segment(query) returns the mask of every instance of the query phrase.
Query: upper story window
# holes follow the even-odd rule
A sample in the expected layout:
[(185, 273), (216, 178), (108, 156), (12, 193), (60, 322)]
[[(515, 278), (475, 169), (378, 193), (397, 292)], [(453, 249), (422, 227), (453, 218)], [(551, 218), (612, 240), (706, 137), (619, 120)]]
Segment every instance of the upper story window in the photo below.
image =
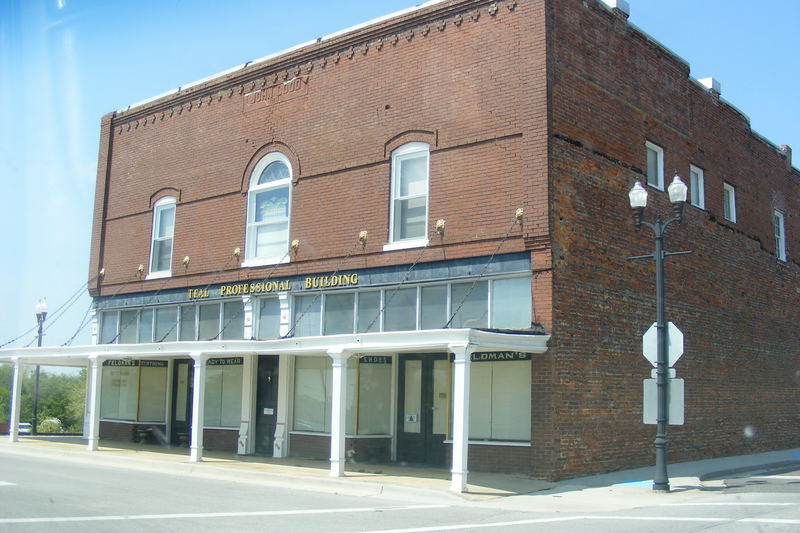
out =
[(736, 222), (736, 210), (735, 187), (727, 183), (723, 183), (723, 216), (727, 221)]
[(690, 165), (690, 175), (689, 198), (691, 204), (702, 209), (704, 208), (704, 174), (702, 169), (693, 165)]
[(662, 148), (646, 140), (647, 164), (647, 184), (654, 187), (664, 190), (664, 152)]
[(773, 213), (773, 221), (775, 240), (776, 255), (779, 260), (786, 261), (786, 244), (784, 222), (784, 214), (776, 209)]
[(287, 260), (290, 212), (291, 165), (287, 157), (280, 153), (276, 152), (267, 155), (260, 160), (253, 170), (248, 191), (246, 242), (246, 256), (243, 266), (255, 266), (282, 262)]
[(389, 238), (390, 242), (384, 249), (392, 249), (427, 245), (427, 223), (429, 168), (429, 147), (427, 143), (412, 142), (397, 148), (392, 155), (391, 181), (390, 232)]
[(171, 268), (175, 214), (175, 197), (163, 197), (155, 203), (154, 211), (149, 273), (147, 279), (171, 276)]

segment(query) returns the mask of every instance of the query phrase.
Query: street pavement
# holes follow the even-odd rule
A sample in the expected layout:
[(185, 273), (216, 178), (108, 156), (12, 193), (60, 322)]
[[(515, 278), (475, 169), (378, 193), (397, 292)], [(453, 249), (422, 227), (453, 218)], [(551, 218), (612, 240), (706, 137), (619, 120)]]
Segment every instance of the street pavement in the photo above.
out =
[[(446, 469), (416, 468), (393, 465), (347, 464), (345, 478), (331, 478), (328, 474), (328, 462), (293, 458), (281, 459), (243, 457), (232, 454), (207, 454), (202, 463), (190, 463), (187, 450), (103, 442), (99, 451), (88, 452), (81, 438), (23, 437), (16, 444), (0, 439), (0, 457), (29, 456), (116, 468), (189, 476), (199, 479), (277, 487), (365, 498), (379, 498), (411, 504), (458, 505), (484, 506), (507, 511), (521, 510), (548, 513), (605, 513), (668, 505), (684, 505), (696, 500), (699, 492), (711, 493), (726, 486), (726, 479), (744, 475), (749, 472), (776, 473), (800, 469), (800, 448), (748, 455), (671, 464), (668, 471), (671, 485), (670, 493), (654, 492), (651, 487), (654, 467), (642, 468), (565, 480), (553, 483), (511, 475), (470, 472), (468, 494), (456, 494), (450, 491), (449, 473)], [(788, 490), (797, 492), (800, 485), (787, 482)], [(800, 520), (792, 526), (800, 529)]]

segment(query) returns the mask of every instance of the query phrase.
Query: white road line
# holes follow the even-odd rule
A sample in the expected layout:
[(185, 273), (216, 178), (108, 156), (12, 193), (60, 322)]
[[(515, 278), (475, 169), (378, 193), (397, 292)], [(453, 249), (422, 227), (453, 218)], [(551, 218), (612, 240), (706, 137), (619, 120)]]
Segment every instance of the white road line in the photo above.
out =
[(707, 502), (703, 503), (670, 503), (660, 504), (660, 506), (670, 507), (693, 506), (770, 506), (788, 506), (797, 505), (794, 503), (776, 503), (754, 502)]
[(0, 487), (5, 486), (14, 486), (17, 484), (10, 482), (8, 482), (0, 481)]
[(791, 480), (800, 480), (800, 476), (791, 476), (775, 475), (772, 475), (768, 476), (753, 476), (754, 478), (761, 479), (770, 479)]
[(0, 518), (0, 525), (9, 524), (76, 522), (119, 521), (130, 520), (154, 520), (200, 518), (218, 518), (264, 516), (277, 516), (323, 514), (380, 512), (431, 509), (449, 507), (445, 505), (410, 505), (395, 507), (371, 507), (355, 508), (291, 510), (271, 511), (236, 512), (200, 513), (186, 513), (139, 515), (112, 515), (90, 516), (56, 517), (10, 518)]
[(539, 524), (551, 522), (561, 522), (587, 520), (606, 521), (612, 520), (627, 521), (648, 521), (681, 522), (726, 523), (735, 523), (739, 522), (771, 524), (800, 525), (800, 520), (759, 518), (747, 519), (739, 519), (703, 517), (642, 517), (620, 516), (576, 516), (572, 517), (561, 517), (487, 523), (457, 524), (439, 526), (363, 531), (359, 533), (428, 533), (432, 532), (488, 528), (501, 528), (506, 527)]

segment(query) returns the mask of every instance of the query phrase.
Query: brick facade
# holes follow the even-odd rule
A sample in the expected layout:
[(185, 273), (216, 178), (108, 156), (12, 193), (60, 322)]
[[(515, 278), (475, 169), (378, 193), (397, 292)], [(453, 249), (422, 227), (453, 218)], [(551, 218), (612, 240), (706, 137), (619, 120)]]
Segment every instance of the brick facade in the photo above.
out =
[[(640, 337), (655, 318), (653, 261), (625, 259), (653, 251), (649, 229), (635, 230), (626, 198), (634, 180), (644, 180), (646, 140), (664, 147), (665, 180), (676, 169), (687, 182), (690, 163), (705, 169), (705, 210), (687, 206), (683, 223), (669, 227), (666, 249), (695, 252), (667, 260), (667, 316), (685, 332), (685, 354), (676, 368), (686, 382), (686, 425), (668, 428), (670, 462), (793, 446), (800, 432), (798, 380), (798, 313), (800, 177), (783, 152), (753, 132), (740, 112), (690, 78), (688, 65), (628, 24), (623, 14), (594, 0), (450, 0), (344, 34), (102, 118), (90, 276), (105, 268), (105, 276), (89, 285), (95, 297), (329, 272), (521, 252), (531, 254), (533, 320), (552, 335), (548, 352), (531, 360), (531, 447), (470, 446), (470, 469), (518, 472), (554, 479), (652, 464), (654, 427), (642, 425), (642, 381), (651, 366), (642, 358)], [(287, 264), (243, 269), (233, 249), (244, 250), (249, 173), (262, 155), (278, 149), (292, 164), (290, 239), (301, 242)], [(430, 143), (429, 248), (383, 252), (389, 236), (391, 150), (411, 140)], [(167, 194), (177, 199), (171, 278), (146, 281), (136, 268), (148, 269), (153, 205)], [(328, 437), (290, 435), (292, 454), (328, 458)], [(773, 208), (784, 212), (789, 261), (776, 260), (771, 224)], [(722, 218), (722, 182), (736, 186), (737, 222)], [(669, 211), (666, 193), (650, 188), (649, 216)], [(447, 221), (444, 237), (433, 232), (438, 218)], [(523, 225), (514, 225), (515, 209), (524, 207)], [(365, 247), (356, 242), (361, 230), (369, 232)], [(386, 446), (362, 451), (384, 457)]]

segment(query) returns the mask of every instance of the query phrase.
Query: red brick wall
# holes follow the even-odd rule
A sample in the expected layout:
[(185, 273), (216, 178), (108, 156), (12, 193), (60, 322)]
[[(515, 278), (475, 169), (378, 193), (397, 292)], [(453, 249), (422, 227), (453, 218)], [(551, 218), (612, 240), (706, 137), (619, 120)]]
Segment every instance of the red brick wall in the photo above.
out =
[[(685, 332), (685, 354), (676, 366), (678, 376), (686, 379), (686, 425), (668, 427), (668, 458), (677, 461), (792, 447), (800, 434), (800, 391), (797, 374), (799, 320), (797, 310), (800, 180), (797, 171), (788, 170), (781, 152), (754, 134), (741, 114), (688, 79), (689, 67), (625, 24), (625, 20), (592, 2), (565, 0), (550, 3), (552, 20), (551, 93), (552, 102), (551, 169), (553, 268), (553, 335), (548, 353), (533, 362), (534, 475), (557, 478), (652, 464), (655, 427), (642, 425), (642, 379), (650, 377), (650, 366), (641, 355), (641, 336), (655, 319), (653, 260), (626, 261), (626, 257), (653, 252), (653, 238), (648, 228), (634, 229), (626, 193), (635, 180), (645, 181), (645, 139), (664, 147), (666, 181), (676, 168), (687, 183), (690, 162), (705, 169), (705, 211), (687, 205), (684, 222), (669, 227), (665, 243), (668, 251), (693, 250), (694, 254), (666, 260), (667, 317)], [(774, 207), (786, 210), (789, 262), (779, 262), (775, 256), (771, 219)], [(722, 220), (722, 181), (736, 185), (737, 223)], [(651, 188), (647, 218), (670, 213), (666, 194)], [(746, 437), (745, 428), (752, 428), (754, 437)]]
[[(291, 239), (300, 239), (300, 248), (290, 264), (279, 267), (274, 276), (334, 270), (350, 251), (356, 254), (343, 267), (361, 268), (413, 262), (420, 251), (381, 252), (388, 238), (391, 149), (403, 142), (419, 140), (431, 143), (429, 232), (441, 217), (447, 224), (443, 240), (436, 236), (421, 261), (490, 254), (512, 224), (518, 206), (527, 210), (523, 231), (526, 238), (547, 234), (546, 197), (545, 73), (542, 4), (469, 0), (442, 4), (322, 43), (112, 117), (110, 132), (103, 129), (101, 155), (110, 153), (110, 161), (99, 166), (91, 271), (107, 268), (99, 293), (134, 292), (264, 277), (272, 267), (241, 269), (231, 255), (235, 247), (244, 250), (248, 172), (261, 154), (280, 149), (293, 163)], [(172, 279), (139, 282), (135, 271), (141, 263), (148, 270), (153, 203), (168, 188), (177, 198)], [(255, 110), (245, 109), (244, 94), (280, 83), (297, 75), (307, 79), (296, 97)], [(514, 236), (501, 247), (502, 254), (526, 249), (519, 227), (514, 227)], [(360, 230), (370, 232), (365, 250), (355, 245)], [(192, 259), (186, 270), (180, 262), (188, 255)], [(532, 67), (520, 73), (521, 62)]]

